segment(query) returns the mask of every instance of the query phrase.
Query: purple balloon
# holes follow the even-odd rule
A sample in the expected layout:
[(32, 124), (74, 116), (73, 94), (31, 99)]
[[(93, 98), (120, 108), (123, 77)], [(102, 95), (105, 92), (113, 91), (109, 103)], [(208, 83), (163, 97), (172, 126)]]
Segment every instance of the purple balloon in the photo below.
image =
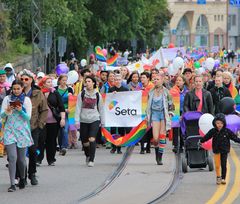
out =
[(58, 76), (62, 74), (67, 74), (69, 70), (69, 69), (66, 64), (58, 64), (56, 68), (56, 73)]
[(239, 132), (240, 128), (240, 117), (236, 115), (231, 114), (226, 116), (226, 121), (227, 125), (226, 127), (232, 131), (232, 132), (237, 133), (238, 130)]
[(219, 68), (220, 66), (220, 61), (219, 60), (215, 60), (214, 68)]

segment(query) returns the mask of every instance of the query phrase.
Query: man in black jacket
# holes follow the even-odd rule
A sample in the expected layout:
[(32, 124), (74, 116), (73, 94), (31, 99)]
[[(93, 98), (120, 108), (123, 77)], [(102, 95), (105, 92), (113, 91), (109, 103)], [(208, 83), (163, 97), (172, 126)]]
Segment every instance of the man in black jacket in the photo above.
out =
[(215, 87), (211, 88), (210, 91), (210, 92), (212, 96), (214, 107), (214, 113), (216, 114), (220, 112), (218, 105), (219, 107), (219, 102), (220, 102), (222, 98), (227, 97), (232, 97), (230, 91), (224, 86), (223, 85), (223, 81), (222, 76), (219, 76), (215, 78)]

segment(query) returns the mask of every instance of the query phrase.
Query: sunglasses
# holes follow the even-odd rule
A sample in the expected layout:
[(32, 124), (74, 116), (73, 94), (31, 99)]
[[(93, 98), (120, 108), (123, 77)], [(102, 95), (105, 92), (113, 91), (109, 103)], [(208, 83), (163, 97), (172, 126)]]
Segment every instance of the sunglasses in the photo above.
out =
[(29, 78), (21, 78), (21, 81), (29, 81)]

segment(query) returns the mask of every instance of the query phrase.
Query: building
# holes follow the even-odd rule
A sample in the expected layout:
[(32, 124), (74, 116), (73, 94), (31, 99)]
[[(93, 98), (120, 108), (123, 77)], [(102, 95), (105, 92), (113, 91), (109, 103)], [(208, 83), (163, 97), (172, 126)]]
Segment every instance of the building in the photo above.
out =
[(229, 38), (228, 43), (228, 48), (232, 50), (238, 50), (236, 49), (240, 48), (240, 8), (238, 7), (234, 7), (230, 5), (229, 7), (228, 18), (228, 34)]
[(226, 0), (207, 0), (205, 4), (198, 4), (196, 0), (168, 0), (169, 8), (173, 15), (171, 19), (170, 23), (166, 28), (164, 32), (163, 45), (167, 45), (171, 42), (175, 44), (175, 46), (211, 47), (215, 46), (224, 47), (228, 44), (227, 35), (227, 8)]

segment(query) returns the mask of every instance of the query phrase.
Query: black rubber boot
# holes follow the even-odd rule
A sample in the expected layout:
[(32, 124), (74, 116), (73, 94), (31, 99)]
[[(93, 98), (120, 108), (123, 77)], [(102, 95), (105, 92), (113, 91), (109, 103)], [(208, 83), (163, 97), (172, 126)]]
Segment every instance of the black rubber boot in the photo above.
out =
[(157, 147), (155, 147), (155, 158), (158, 165), (159, 162), (159, 148)]
[(162, 158), (163, 153), (162, 155), (162, 153), (158, 152), (158, 165), (163, 165)]

